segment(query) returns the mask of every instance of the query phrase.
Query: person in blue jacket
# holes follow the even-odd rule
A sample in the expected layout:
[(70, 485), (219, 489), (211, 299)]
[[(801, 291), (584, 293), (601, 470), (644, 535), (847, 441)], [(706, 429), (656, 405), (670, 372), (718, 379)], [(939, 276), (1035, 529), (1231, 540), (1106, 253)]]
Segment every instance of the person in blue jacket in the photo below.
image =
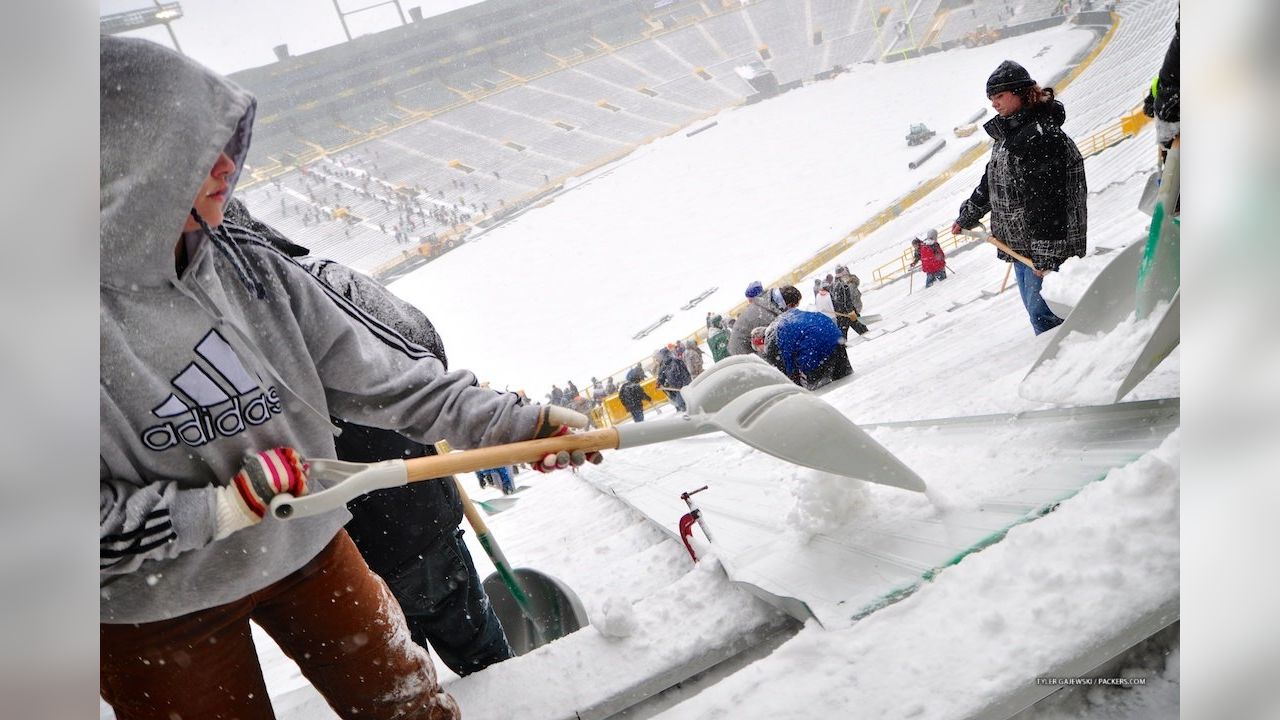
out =
[(798, 385), (813, 390), (852, 374), (842, 331), (831, 318), (820, 312), (800, 310), (801, 292), (793, 286), (788, 285), (780, 289), (786, 309), (781, 316), (770, 325), (766, 332), (764, 357)]

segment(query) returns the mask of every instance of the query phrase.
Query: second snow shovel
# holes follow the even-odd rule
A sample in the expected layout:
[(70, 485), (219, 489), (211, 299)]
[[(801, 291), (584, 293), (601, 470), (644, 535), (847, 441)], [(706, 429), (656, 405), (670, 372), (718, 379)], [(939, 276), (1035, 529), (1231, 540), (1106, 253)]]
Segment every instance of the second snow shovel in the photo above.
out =
[(1120, 400), (1162, 361), (1180, 342), (1179, 226), (1172, 217), (1179, 191), (1179, 149), (1176, 143), (1167, 156), (1160, 192), (1147, 241), (1134, 243), (1123, 250), (1099, 273), (1029, 371), (1019, 387), (1019, 394), (1028, 399), (1050, 402), (1062, 402), (1055, 394), (1060, 384), (1052, 382), (1065, 340), (1075, 334), (1077, 339), (1108, 337), (1123, 324), (1134, 323), (1134, 329), (1150, 333), (1133, 354), (1121, 359), (1126, 365), (1116, 368), (1113, 377), (1117, 380), (1111, 402)]
[(455, 480), (466, 519), (497, 570), (482, 582), (515, 654), (521, 655), (590, 624), (585, 609), (575, 593), (558, 580), (530, 568), (512, 568), (461, 483)]
[(490, 515), (494, 515), (509, 509), (515, 505), (519, 498), (512, 497), (500, 497), (487, 500), (473, 500), (472, 503), (480, 508)]
[(365, 464), (323, 459), (310, 460), (310, 474), (328, 489), (297, 498), (284, 494), (274, 497), (269, 510), (279, 519), (310, 516), (343, 507), (350, 500), (373, 490), (499, 466), (535, 462), (548, 454), (578, 450), (586, 452), (637, 447), (721, 430), (746, 444), (788, 462), (834, 474), (920, 492), (925, 490), (924, 480), (822, 398), (793, 384), (786, 376), (760, 358), (746, 355), (723, 359), (682, 389), (689, 412), (679, 417), (432, 456)]

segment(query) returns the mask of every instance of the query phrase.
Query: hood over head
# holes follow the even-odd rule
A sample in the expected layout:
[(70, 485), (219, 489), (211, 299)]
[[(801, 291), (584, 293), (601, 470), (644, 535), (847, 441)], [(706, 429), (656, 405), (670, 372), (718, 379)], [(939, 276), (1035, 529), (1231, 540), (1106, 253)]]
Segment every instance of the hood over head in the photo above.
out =
[(248, 92), (200, 64), (151, 41), (104, 35), (100, 41), (100, 284), (119, 289), (158, 286), (175, 280), (174, 251), (198, 189), (224, 150), (237, 166), (228, 179), (232, 192), (247, 155), (256, 102)]

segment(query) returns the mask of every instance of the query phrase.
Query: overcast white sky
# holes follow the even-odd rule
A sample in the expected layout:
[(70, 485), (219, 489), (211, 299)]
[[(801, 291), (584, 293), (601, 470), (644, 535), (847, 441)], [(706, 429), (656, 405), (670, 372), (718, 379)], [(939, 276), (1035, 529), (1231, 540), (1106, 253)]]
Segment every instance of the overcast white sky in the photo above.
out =
[[(224, 74), (275, 62), (272, 47), (286, 43), (291, 53), (296, 55), (343, 42), (345, 38), (333, 0), (179, 0), (184, 16), (171, 25), (181, 49), (187, 55)], [(394, 5), (388, 4), (346, 16), (352, 37), (376, 32), (398, 25), (401, 20)], [(411, 7), (421, 7), (425, 17), (478, 3), (482, 0), (399, 0), (407, 22)], [(153, 7), (151, 0), (99, 0), (100, 15)], [(173, 42), (162, 25), (126, 34), (148, 39), (172, 48)], [(340, 7), (347, 12), (375, 4), (381, 0), (337, 0)]]

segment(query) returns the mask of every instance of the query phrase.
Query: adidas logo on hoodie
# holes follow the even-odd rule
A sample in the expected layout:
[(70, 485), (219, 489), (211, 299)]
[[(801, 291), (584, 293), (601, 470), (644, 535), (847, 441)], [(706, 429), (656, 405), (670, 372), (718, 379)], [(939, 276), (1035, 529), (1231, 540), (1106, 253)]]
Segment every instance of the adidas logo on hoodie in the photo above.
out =
[(165, 422), (145, 428), (140, 435), (141, 442), (151, 450), (162, 451), (183, 444), (193, 447), (199, 447), (219, 437), (229, 437), (243, 432), (247, 427), (262, 425), (283, 410), (275, 386), (262, 390), (258, 380), (248, 372), (227, 341), (215, 330), (211, 330), (195, 347), (196, 360), (187, 365), (171, 382), (175, 390), (151, 412)]

